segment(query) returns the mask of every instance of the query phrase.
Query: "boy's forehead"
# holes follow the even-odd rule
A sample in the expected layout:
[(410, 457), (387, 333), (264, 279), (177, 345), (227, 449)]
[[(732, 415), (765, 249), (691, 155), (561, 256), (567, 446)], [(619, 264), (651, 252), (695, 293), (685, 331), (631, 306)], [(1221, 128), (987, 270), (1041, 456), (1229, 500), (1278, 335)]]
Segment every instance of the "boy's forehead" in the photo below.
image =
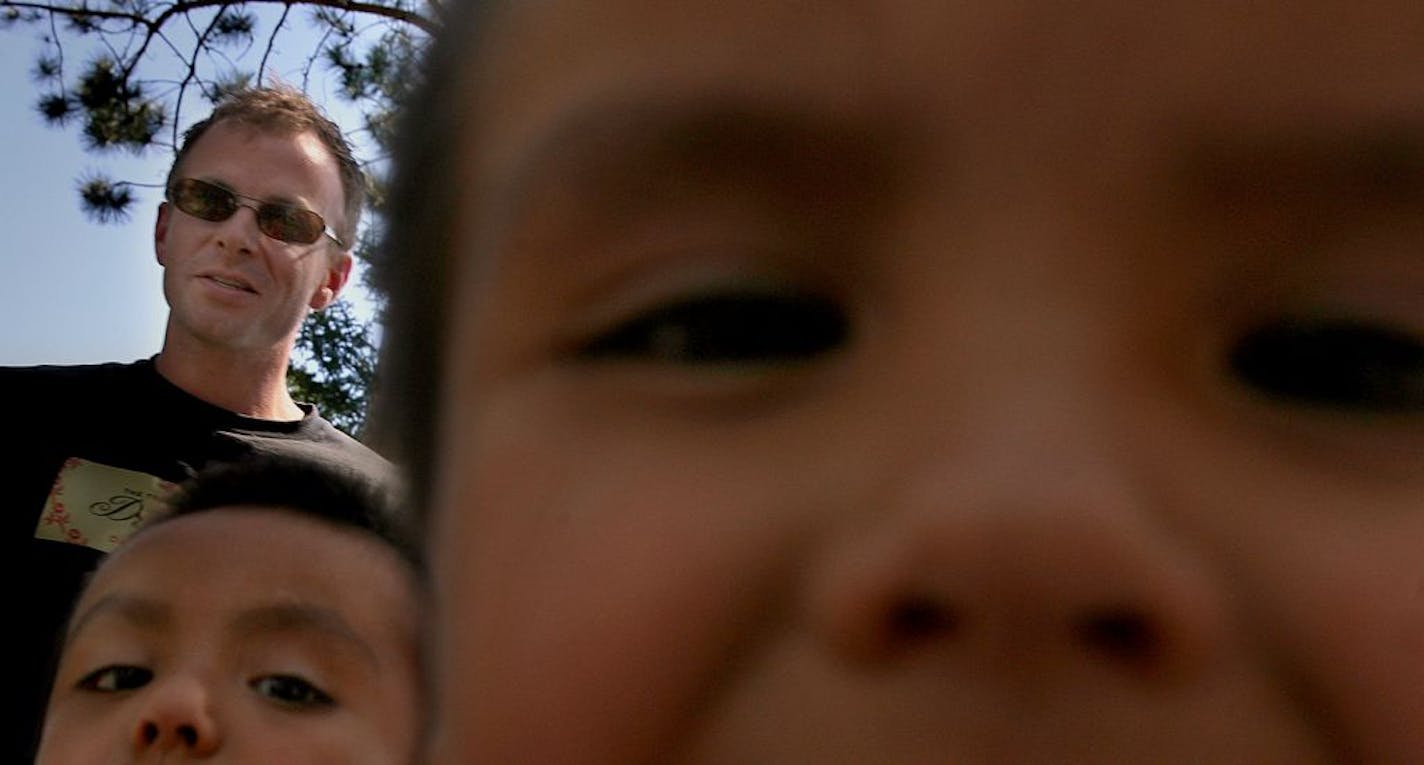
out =
[[(1162, 7), (1128, 2), (937, 4), (905, 0), (846, 0), (813, 4), (743, 0), (712, 4), (680, 0), (627, 0), (594, 4), (553, 1), (509, 4), (496, 17), (485, 49), (472, 68), (479, 97), (481, 162), (510, 161), (557, 131), (556, 123), (587, 111), (590, 103), (640, 99), (692, 106), (705, 99), (739, 95), (805, 106), (814, 113), (855, 113), (871, 122), (920, 123), (927, 132), (978, 122), (987, 131), (996, 118), (1023, 132), (1099, 134), (1102, 124), (1136, 124), (1140, 134), (1215, 119), (1228, 131), (1261, 117), (1289, 120), (1399, 118), (1380, 109), (1423, 111), (1415, 95), (1424, 85), (1424, 5), (1393, 0), (1365, 5), (1319, 0), (1287, 4), (1196, 4)], [(486, 180), (511, 168), (486, 166), (475, 169)]]
[[(310, 601), (350, 614), (376, 614), (413, 608), (415, 582), (403, 559), (383, 542), (364, 532), (284, 508), (232, 505), (167, 518), (139, 531), (101, 562), (83, 593), (76, 614), (117, 592), (140, 593), (156, 602), (193, 598), (216, 609), (249, 609), (253, 603)], [(188, 576), (196, 567), (204, 569), (204, 577)]]
[(397, 558), (394, 552), (386, 553), (383, 542), (353, 527), (347, 527), (293, 509), (260, 505), (235, 504), (215, 507), (165, 518), (141, 529), (103, 561), (96, 571), (95, 579), (113, 577), (116, 570), (126, 571), (137, 566), (160, 569), (166, 566), (184, 566), (191, 559), (239, 549), (225, 565), (239, 567), (246, 566), (265, 574), (278, 569), (296, 569), (305, 566), (306, 560), (288, 557), (291, 550), (320, 546), (366, 566), (368, 558)]

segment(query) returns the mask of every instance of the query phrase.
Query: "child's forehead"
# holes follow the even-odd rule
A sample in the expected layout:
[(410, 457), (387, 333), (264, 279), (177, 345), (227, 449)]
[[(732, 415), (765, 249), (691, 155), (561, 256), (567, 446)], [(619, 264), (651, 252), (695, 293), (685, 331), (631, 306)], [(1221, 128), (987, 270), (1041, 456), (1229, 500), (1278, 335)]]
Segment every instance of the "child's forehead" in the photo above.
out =
[(162, 521), (134, 536), (101, 563), (77, 604), (72, 632), (96, 615), (108, 615), (110, 623), (126, 623), (162, 631), (183, 631), (201, 623), (237, 634), (276, 634), (290, 629), (360, 636), (361, 643), (387, 632), (389, 623), (411, 625), (416, 599), (412, 576), (400, 555), (373, 536), (288, 510), (260, 507), (229, 507), (189, 513)]
[[(1062, 157), (1129, 156), (1134, 150), (1187, 152), (1226, 135), (1252, 134), (1263, 143), (1294, 139), (1302, 129), (1355, 130), (1362, 123), (1406, 123), (1424, 118), (1424, 44), (1406, 30), (1424, 26), (1424, 7), (1400, 2), (1354, 5), (1320, 2), (1245, 8), (1221, 6), (1162, 9), (1109, 1), (1072, 13), (1031, 3), (948, 7), (914, 2), (839, 2), (811, 10), (800, 4), (740, 2), (710, 10), (698, 3), (625, 1), (598, 5), (596, 21), (588, 5), (562, 2), (511, 4), (470, 69), (481, 130), (463, 132), (466, 175), (479, 178), (484, 199), (504, 199), (543, 155), (576, 157), (582, 137), (650, 130), (646, 115), (661, 111), (669, 125), (725, 105), (722, 122), (735, 124), (768, 104), (833, 133), (849, 125), (882, 147), (914, 142), (922, 153), (904, 152), (905, 165), (925, 167), (936, 159), (927, 153), (975, 150), (986, 166), (1031, 143), (1049, 156), (1024, 156), (1021, 162), (1046, 168)], [(658, 150), (654, 136), (642, 150)]]
[[(743, 172), (734, 182), (791, 181), (791, 201), (822, 198), (857, 181), (881, 203), (912, 184), (971, 218), (976, 199), (1029, 193), (1045, 203), (1103, 198), (1098, 182), (1111, 183), (1131, 203), (1145, 188), (1172, 201), (1200, 187), (1216, 170), (1262, 167), (1278, 180), (1349, 181), (1348, 156), (1424, 131), (1424, 44), (1406, 30), (1424, 27), (1424, 6), (1399, 1), (1356, 6), (1326, 1), (1284, 5), (1150, 8), (1133, 3), (1103, 2), (1075, 13), (1035, 3), (945, 6), (900, 0), (819, 5), (747, 1), (723, 5), (627, 0), (591, 7), (557, 1), (510, 4), (494, 24), (482, 56), (472, 56), (465, 73), (479, 129), (458, 133), (461, 175), (456, 207), (472, 205), (476, 214), (457, 216), (457, 242), (489, 244), (531, 198), (556, 197), (598, 220), (605, 205), (633, 219), (647, 214), (646, 198), (707, 182)], [(567, 206), (542, 211), (555, 228), (571, 220)], [(873, 216), (874, 205), (852, 205), (852, 215)]]
[[(101, 562), (90, 586), (91, 590), (112, 581), (147, 580), (198, 589), (219, 589), (210, 583), (225, 575), (238, 583), (282, 579), (318, 581), (328, 575), (361, 569), (367, 577), (394, 578), (403, 575), (404, 562), (389, 544), (369, 532), (285, 508), (236, 505), (200, 510), (158, 520), (133, 536)], [(173, 576), (196, 563), (202, 563), (207, 577)]]
[(355, 529), (343, 527), (300, 510), (286, 507), (260, 504), (237, 503), (214, 506), (178, 514), (161, 516), (134, 535), (136, 540), (147, 538), (174, 536), (197, 539), (235, 534), (245, 538), (281, 540), (285, 534), (275, 534), (274, 530), (304, 529), (304, 533), (322, 535), (326, 532), (339, 535), (355, 533)]
[[(814, 4), (741, 0), (711, 6), (691, 0), (627, 0), (594, 4), (555, 1), (507, 4), (497, 15), (479, 55), (468, 58), (489, 82), (520, 91), (550, 71), (577, 78), (587, 90), (602, 78), (651, 67), (676, 77), (678, 65), (700, 73), (714, 72), (740, 57), (743, 74), (784, 75), (801, 67), (854, 88), (868, 82), (886, 88), (920, 70), (952, 96), (957, 81), (969, 81), (992, 96), (1038, 94), (1080, 85), (1104, 92), (1142, 75), (1160, 77), (1169, 73), (1183, 83), (1229, 84), (1251, 90), (1301, 67), (1320, 70), (1320, 76), (1354, 77), (1352, 61), (1375, 72), (1377, 81), (1391, 79), (1389, 72), (1417, 67), (1424, 59), (1417, 33), (1424, 25), (1424, 9), (1402, 0), (1362, 4), (1325, 0), (1286, 4), (1190, 4), (1160, 8), (1127, 2), (1065, 3), (928, 4), (905, 0), (847, 0)], [(1039, 78), (1053, 73), (1084, 75), (1084, 80)], [(1374, 82), (1355, 81), (1356, 87), (1371, 88)]]

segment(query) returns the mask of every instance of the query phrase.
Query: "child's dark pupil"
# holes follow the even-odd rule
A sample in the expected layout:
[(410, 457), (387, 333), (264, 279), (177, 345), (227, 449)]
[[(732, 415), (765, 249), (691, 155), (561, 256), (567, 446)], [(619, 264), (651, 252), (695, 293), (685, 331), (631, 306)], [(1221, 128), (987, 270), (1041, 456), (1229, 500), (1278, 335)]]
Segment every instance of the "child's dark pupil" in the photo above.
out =
[(1233, 349), (1230, 359), (1231, 369), (1244, 381), (1272, 396), (1304, 404), (1360, 410), (1424, 412), (1424, 340), (1392, 327), (1355, 320), (1293, 319), (1266, 325), (1247, 334)]

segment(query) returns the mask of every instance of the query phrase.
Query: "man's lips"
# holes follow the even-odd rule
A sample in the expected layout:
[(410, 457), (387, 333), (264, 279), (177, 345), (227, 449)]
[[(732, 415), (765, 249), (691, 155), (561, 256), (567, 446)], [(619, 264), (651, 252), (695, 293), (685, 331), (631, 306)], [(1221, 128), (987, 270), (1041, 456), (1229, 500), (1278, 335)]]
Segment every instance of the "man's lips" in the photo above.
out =
[(239, 278), (228, 275), (216, 274), (206, 274), (201, 277), (223, 287), (233, 290), (257, 294), (257, 291), (250, 286), (247, 282)]

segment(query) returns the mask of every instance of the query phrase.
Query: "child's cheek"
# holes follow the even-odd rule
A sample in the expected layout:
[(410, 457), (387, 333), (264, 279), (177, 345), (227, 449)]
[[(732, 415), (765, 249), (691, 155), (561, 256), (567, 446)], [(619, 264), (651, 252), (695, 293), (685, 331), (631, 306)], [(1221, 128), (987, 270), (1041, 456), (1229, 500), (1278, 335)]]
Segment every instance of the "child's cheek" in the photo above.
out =
[(441, 702), (468, 709), (481, 756), (497, 761), (639, 761), (673, 744), (736, 654), (762, 638), (760, 630), (781, 577), (772, 575), (783, 552), (778, 517), (765, 506), (765, 489), (729, 477), (717, 466), (664, 442), (667, 430), (630, 431), (571, 407), (558, 385), (529, 384), (482, 392), (477, 419), (451, 431), (445, 453), (459, 455), (446, 466), (437, 492), (433, 546), (438, 605), (450, 627), (436, 663), (457, 668), (443, 690)]
[(1363, 762), (1409, 761), (1424, 749), (1424, 640), (1424, 505), (1424, 487), (1389, 481), (1388, 487), (1360, 475), (1352, 483), (1327, 470), (1302, 471), (1299, 465), (1255, 459), (1237, 461), (1236, 467), (1217, 471), (1217, 481), (1203, 485), (1200, 507), (1217, 509), (1211, 517), (1197, 519), (1197, 531), (1207, 534), (1222, 582), (1231, 592), (1243, 632), (1263, 667), (1274, 667), (1282, 685), (1294, 690), (1294, 700), (1324, 734), (1345, 744)]

